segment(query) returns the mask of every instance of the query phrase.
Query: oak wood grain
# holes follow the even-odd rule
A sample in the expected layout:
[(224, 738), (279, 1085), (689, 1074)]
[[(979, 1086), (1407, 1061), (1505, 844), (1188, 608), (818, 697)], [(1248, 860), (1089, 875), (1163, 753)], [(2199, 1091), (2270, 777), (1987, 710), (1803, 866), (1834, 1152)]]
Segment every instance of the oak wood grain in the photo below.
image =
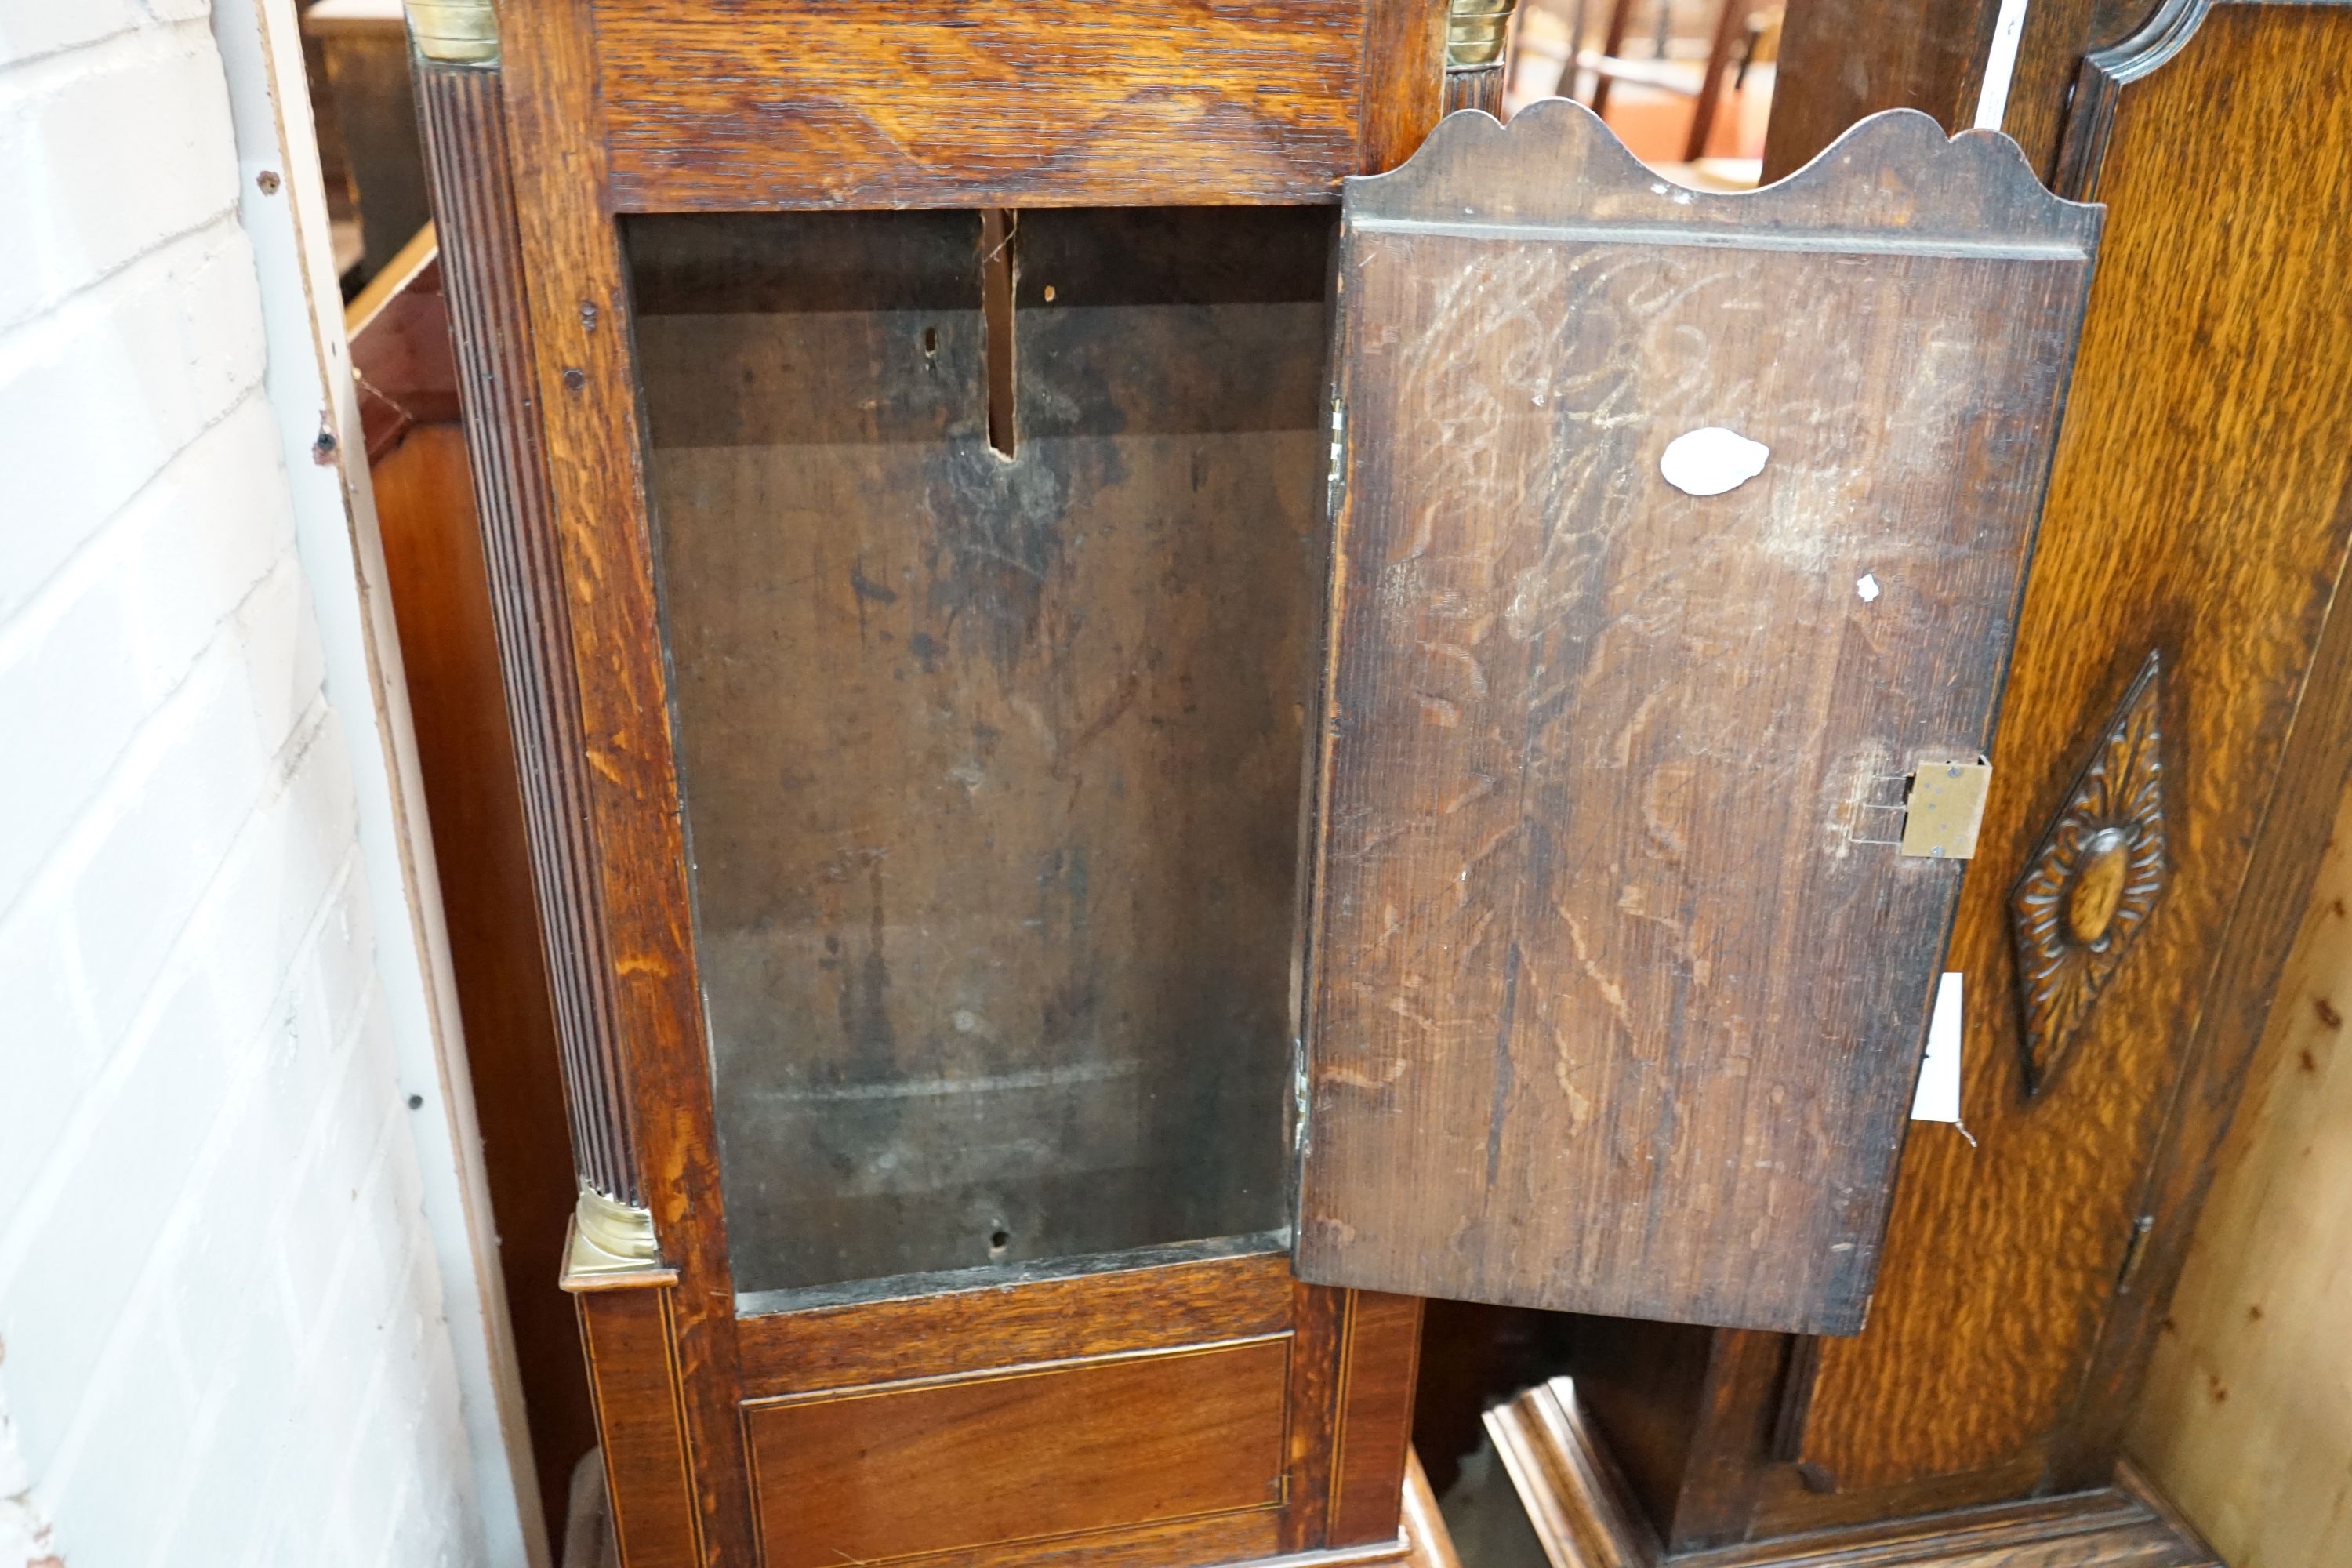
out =
[[(548, 548), (518, 563), (519, 584), (499, 598), (541, 613), (516, 636), (549, 660), (542, 679), (577, 737), (577, 767), (527, 771), (527, 785), (570, 780), (577, 794), (529, 802), (539, 853), (551, 926), (590, 916), (600, 939), (567, 952), (580, 972), (558, 976), (560, 1000), (604, 1009), (597, 1037), (611, 1093), (635, 1141), (599, 1166), (611, 1191), (648, 1205), (674, 1289), (608, 1289), (583, 1298), (583, 1322), (611, 1433), (670, 1433), (689, 1468), (656, 1458), (614, 1487), (622, 1534), (638, 1519), (630, 1561), (748, 1564), (757, 1559), (739, 1399), (755, 1376), (759, 1393), (808, 1394), (811, 1383), (999, 1367), (1055, 1344), (1097, 1343), (1134, 1331), (1196, 1344), (1213, 1319), (1252, 1316), (1278, 1295), (1288, 1303), (1283, 1407), (1260, 1436), (1279, 1455), (1287, 1505), (1205, 1521), (1123, 1523), (1081, 1545), (976, 1549), (930, 1559), (1165, 1564), (1265, 1559), (1280, 1552), (1299, 1564), (1387, 1561), (1406, 1550), (1394, 1521), (1401, 1486), (1373, 1487), (1401, 1461), (1416, 1304), (1297, 1286), (1275, 1266), (1255, 1295), (1227, 1279), (1215, 1300), (1188, 1302), (1182, 1288), (1127, 1294), (1092, 1276), (1086, 1282), (1031, 1281), (1039, 1301), (961, 1319), (950, 1343), (908, 1337), (948, 1328), (958, 1309), (872, 1301), (763, 1337), (770, 1319), (747, 1322), (748, 1363), (741, 1366), (697, 973), (690, 944), (686, 862), (656, 599), (635, 333), (619, 249), (607, 116), (626, 111), (600, 89), (610, 55), (587, 0), (553, 0), (504, 15), (504, 68), (459, 84), (512, 135), (500, 156), (515, 193), (506, 313), (482, 316), (473, 335), (503, 354), (494, 384), (512, 411), (476, 437), (478, 455), (509, 437), (536, 445), (503, 484), (517, 494), (537, 485)], [(1435, 19), (1404, 0), (1358, 6), (1348, 70), (1360, 76), (1343, 113), (1355, 145), (1320, 181), (1401, 158), (1435, 112)], [(1229, 169), (1182, 187), (1202, 201), (1244, 200), (1256, 187)], [(1258, 7), (1272, 34), (1314, 30), (1315, 10)], [(1082, 1447), (1037, 1446), (1030, 1459), (1083, 1469), (1093, 1461)], [(448, 185), (463, 195), (499, 172), (451, 166)], [(1333, 1546), (1335, 1517), (1362, 1542)], [(1157, 168), (1120, 191), (1154, 190)], [(824, 205), (807, 190), (777, 205)], [(675, 58), (660, 68), (691, 88)]]
[(613, 1512), (613, 1529), (624, 1568), (700, 1568), (708, 1560), (696, 1500), (684, 1390), (679, 1384), (668, 1288), (592, 1291), (575, 1296), (582, 1340), (593, 1384), (600, 1437)]
[[(1953, 941), (1954, 967), (1993, 962), (1993, 973), (1970, 969), (1968, 1118), (1982, 1153), (1928, 1128), (1913, 1137), (1890, 1229), (1890, 1268), (1861, 1339), (1811, 1342), (1816, 1375), (1793, 1363), (1773, 1447), (1755, 1454), (1754, 1539), (1930, 1513), (2109, 1479), (2119, 1412), (2128, 1405), (2194, 1203), (2195, 1181), (2234, 1094), (2231, 1077), (2270, 994), (2263, 970), (2284, 948), (2351, 734), (2343, 629), (2332, 614), (2342, 521), (2337, 403), (2302, 393), (2282, 403), (2242, 380), (2224, 395), (2260, 420), (2218, 418), (2203, 411), (2216, 372), (2293, 381), (2291, 341), (2335, 354), (2341, 331), (2312, 271), (2227, 237), (2301, 221), (2296, 177), (2269, 152), (2304, 94), (2333, 104), (2343, 48), (2343, 8), (2174, 5), (2086, 74), (2060, 165), (2071, 195), (2104, 194), (2103, 160), (2126, 147), (2138, 174), (2110, 221), (2130, 248), (2109, 248), (2069, 419), (2096, 432), (2072, 486), (2078, 502), (2124, 474), (2112, 504), (2077, 504), (2046, 518), (2041, 558), (2065, 587), (2028, 606), (2019, 664), (2074, 660), (2003, 724), (2005, 769)], [(2027, 1109), (2006, 911), (1998, 908), (2150, 651), (2207, 668), (2192, 731), (2168, 734), (2167, 747), (2221, 775), (2205, 799), (2225, 835), (2253, 834), (2242, 894), (2221, 889), (2189, 918), (2157, 986), (2096, 1049), (2089, 1081)], [(1629, 1468), (1644, 1474), (1646, 1428), (1691, 1404), (1601, 1382), (1586, 1390)], [(2291, 482), (2317, 482), (2305, 501), (2248, 510), (2225, 500), (2231, 484), (2268, 489), (2266, 443), (2277, 440)], [(2211, 461), (2221, 491), (2183, 494), (2179, 476)], [(1671, 1466), (1654, 1518), (1672, 1519), (1682, 1473)], [(2170, 1093), (2176, 1120), (2159, 1138), (2149, 1106)], [(2190, 1085), (2175, 1095), (2163, 1078), (2186, 1050)], [(2200, 232), (2201, 249), (2180, 257), (2159, 237)], [(1621, 1334), (1645, 1342), (1680, 1331), (1625, 1323)], [(2131, 1201), (2154, 1151), (2153, 1201)], [(2176, 93), (2148, 97), (2151, 83), (2187, 71)]]
[(1336, 1400), (1337, 1450), (1331, 1466), (1331, 1500), (1325, 1539), (1338, 1546), (1394, 1540), (1399, 1528), (1399, 1498), (1405, 1486), (1423, 1307), (1420, 1298), (1351, 1291), (1345, 1354), (1346, 1377)]
[(748, 1404), (744, 1415), (766, 1562), (777, 1568), (805, 1568), (1107, 1531), (1135, 1525), (1279, 1507), (1283, 1501), (1282, 1416), (1290, 1341), (1286, 1335), (1223, 1345), (1025, 1367), (972, 1376)]
[(2053, 1498), (1894, 1519), (1710, 1550), (1666, 1553), (1630, 1499), (1608, 1453), (1582, 1412), (1573, 1384), (1562, 1378), (1538, 1386), (1489, 1413), (1488, 1426), (1539, 1540), (1555, 1568), (2219, 1568), (2219, 1562), (2194, 1534), (2144, 1493), (2126, 1484)]
[[(1279, 1399), (1227, 1436), (1280, 1457), (1279, 1506), (1247, 1515), (1160, 1523), (1111, 1508), (1080, 1538), (990, 1537), (925, 1560), (975, 1567), (1066, 1561), (1177, 1565), (1272, 1558), (1320, 1562), (1328, 1552), (1366, 1562), (1403, 1553), (1399, 1518), (1419, 1301), (1298, 1285), (1279, 1256), (1259, 1252), (961, 1289), (926, 1289), (900, 1298), (745, 1317), (738, 1324), (746, 1407), (766, 1409), (862, 1398), (879, 1388), (960, 1386), (1046, 1363), (1093, 1365), (1188, 1355), (1236, 1342), (1278, 1340), (1287, 1346)], [(1123, 1463), (1090, 1426), (1022, 1434), (985, 1412), (971, 1415), (962, 1439), (1000, 1474), (1076, 1477), (1068, 1488), (1083, 1494), (1097, 1467)], [(831, 1449), (817, 1490), (866, 1486), (865, 1452)], [(1204, 1381), (1186, 1397), (1228, 1405), (1243, 1395), (1208, 1374), (1234, 1363), (1209, 1361), (1194, 1365)], [(1105, 1417), (1148, 1426), (1155, 1417), (1150, 1401), (1134, 1402)], [(762, 1517), (788, 1506), (769, 1498)]]
[(593, 876), (576, 893), (607, 931), (605, 960), (580, 983), (609, 997), (622, 1097), (637, 1120), (637, 1173), (663, 1258), (680, 1275), (671, 1316), (708, 1568), (746, 1568), (753, 1562), (751, 1513), (736, 1408), (733, 1308), (701, 1005), (691, 961), (687, 873), (657, 619), (628, 306), (604, 159), (604, 131), (586, 0), (547, 0), (500, 15), (509, 153), (529, 303), (530, 391), (538, 414), (557, 536), (586, 786), (583, 801), (593, 851)]
[(1294, 1286), (1283, 1255), (1258, 1254), (946, 1292), (814, 1310), (748, 1316), (738, 1326), (741, 1374), (746, 1398), (977, 1371), (990, 1367), (1255, 1337), (1287, 1331), (1292, 1325)]
[[(2278, 156), (2288, 137), (2309, 157), (2352, 147), (2352, 10), (2303, 5), (2217, 6), (2176, 57), (2121, 90), (2096, 184), (2111, 214), (1998, 741), (2000, 764), (1950, 961), (1970, 975), (1964, 1111), (1979, 1147), (1927, 1128), (1906, 1149), (1878, 1296), (1864, 1336), (1823, 1347), (1803, 1456), (1851, 1493), (1973, 1473), (2099, 1479), (2116, 1453), (2112, 1421), (2077, 1415), (2086, 1393), (2114, 1412), (2128, 1400), (2194, 1208), (2195, 1177), (2226, 1120), (2232, 1070), (2254, 1039), (2344, 769), (2343, 681), (2321, 659), (2340, 645), (2336, 597), (2352, 518), (2352, 386), (2303, 368), (2352, 357), (2352, 302), (2338, 285), (2352, 258), (2352, 197)], [(2179, 766), (2168, 784), (2172, 887), (2083, 1027), (2068, 1071), (2042, 1097), (2027, 1100), (2004, 896), (2150, 648), (2163, 649)], [(2143, 1192), (2166, 1119), (2191, 1109), (2174, 1142), (2187, 1183), (2159, 1208)], [(2118, 1276), (2141, 1215), (2156, 1216), (2131, 1290), (2118, 1293)], [(2184, 1081), (2201, 1084), (2182, 1111), (2168, 1110)]]
[[(2323, 626), (2315, 633), (2307, 617), (2295, 629), (2308, 637), (2299, 678), (2285, 677), (2294, 691), (2293, 731), (2276, 754), (2276, 768), (2224, 937), (2216, 952), (2181, 1078), (2168, 1110), (2136, 1221), (2151, 1240), (2124, 1274), (2054, 1471), (2063, 1485), (2100, 1467), (2116, 1451), (2257, 1048), (2263, 1037), (2352, 759), (2352, 616), (2343, 613), (2352, 508), (2352, 389), (2339, 384), (2312, 396), (2281, 359), (2273, 363), (2274, 416), (2292, 429), (2302, 455), (2338, 485), (2335, 501), (2268, 520), (2282, 527), (2313, 527), (2321, 517), (2336, 549)], [(2298, 14), (2294, 6), (2218, 7), (2208, 18), (2216, 52), (2239, 50), (2238, 69), (2267, 76), (2300, 68), (2329, 114), (2296, 123), (2300, 145), (2352, 157), (2352, 9), (2333, 2)], [(2306, 338), (2303, 349), (2340, 363), (2351, 310), (2335, 286), (2351, 258), (2352, 203), (2331, 186), (2332, 208), (2305, 217), (2310, 237), (2282, 259), (2299, 275), (2298, 301), (2323, 311), (2330, 347)], [(2280, 438), (2279, 426), (2243, 433), (2252, 452)], [(2147, 179), (2147, 164), (2118, 163), (2110, 156), (2107, 173)], [(2185, 89), (2150, 99), (2185, 118)], [(2285, 599), (2310, 617), (2316, 605)]]
[[(1801, 178), (1747, 197), (1668, 194), (1581, 105), (1551, 100), (1501, 128), (1477, 115), (1451, 118), (1399, 174), (1350, 184), (1341, 234), (1339, 395), (1345, 411), (1310, 943), (1312, 1107), (1297, 1255), (1305, 1279), (1588, 1311), (1838, 1333), (1859, 1328), (1959, 867), (1895, 855), (1871, 812), (1924, 757), (1973, 758), (1986, 748), (2099, 216), (2048, 196), (2010, 144), (1901, 113), (1868, 121)], [(1668, 441), (1706, 426), (1732, 426), (1773, 449), (1762, 476), (1725, 495), (1685, 496), (1657, 474)]]
[(1447, 7), (1417, 0), (1370, 0), (1364, 37), (1365, 77), (1360, 97), (1358, 166), (1351, 173), (1380, 174), (1394, 168), (1407, 160), (1442, 117), (1457, 105), (1446, 100), (1445, 77)]
[(1349, 1377), (1349, 1321), (1355, 1310), (1351, 1292), (1326, 1289), (1294, 1281), (1293, 1327), (1303, 1344), (1332, 1346), (1327, 1354), (1294, 1354), (1289, 1370), (1289, 1419), (1285, 1436), (1288, 1476), (1281, 1538), (1284, 1551), (1298, 1552), (1324, 1545), (1329, 1539), (1343, 1395)]
[(1420, 0), (1136, 0), (1112, 7), (1077, 0), (986, 5), (974, 0), (842, 0), (787, 7), (730, 0), (595, 0), (596, 39), (615, 202), (629, 210), (824, 206), (1010, 206), (1329, 201), (1341, 176), (1390, 167), (1435, 118), (1441, 74), (1437, 5)]

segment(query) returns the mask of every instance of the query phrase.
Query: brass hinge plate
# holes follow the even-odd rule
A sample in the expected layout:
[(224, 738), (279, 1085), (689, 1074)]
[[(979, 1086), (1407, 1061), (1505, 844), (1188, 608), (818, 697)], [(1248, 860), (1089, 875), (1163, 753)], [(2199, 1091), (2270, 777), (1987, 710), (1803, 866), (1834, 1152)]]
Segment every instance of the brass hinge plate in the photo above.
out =
[(1985, 810), (1992, 770), (1983, 758), (1973, 761), (1922, 761), (1915, 770), (1906, 802), (1906, 816), (1899, 852), (1903, 857), (1966, 859), (1974, 856)]

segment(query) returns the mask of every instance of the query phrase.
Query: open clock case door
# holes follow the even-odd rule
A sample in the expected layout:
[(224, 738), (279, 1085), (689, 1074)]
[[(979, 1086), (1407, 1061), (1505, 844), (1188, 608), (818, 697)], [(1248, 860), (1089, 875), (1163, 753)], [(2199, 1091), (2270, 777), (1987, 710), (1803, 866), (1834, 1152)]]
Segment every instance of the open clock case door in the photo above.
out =
[(1304, 1020), (1306, 1133), (1294, 1263), (1302, 1279), (1391, 1291), (1821, 1334), (1861, 1328), (1971, 826), (1930, 824), (1927, 795), (1946, 779), (1981, 778), (2103, 214), (2049, 195), (2011, 142), (1898, 110), (1865, 121), (1800, 174), (1754, 195), (1695, 195), (1651, 174), (1583, 108), (1550, 100), (1512, 121), (1454, 115), (1396, 173), (1348, 181), (1338, 254), (1330, 605), (1311, 826)]

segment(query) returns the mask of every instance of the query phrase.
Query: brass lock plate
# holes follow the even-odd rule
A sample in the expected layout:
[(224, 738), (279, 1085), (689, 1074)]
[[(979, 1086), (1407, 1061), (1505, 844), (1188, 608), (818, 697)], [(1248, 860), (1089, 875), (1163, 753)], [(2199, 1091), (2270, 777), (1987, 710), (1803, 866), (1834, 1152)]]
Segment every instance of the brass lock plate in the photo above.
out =
[(1915, 770), (1906, 802), (1906, 816), (1899, 852), (1903, 857), (1967, 859), (1974, 855), (1986, 805), (1992, 769), (1988, 762), (1979, 757), (1974, 761), (1922, 761)]

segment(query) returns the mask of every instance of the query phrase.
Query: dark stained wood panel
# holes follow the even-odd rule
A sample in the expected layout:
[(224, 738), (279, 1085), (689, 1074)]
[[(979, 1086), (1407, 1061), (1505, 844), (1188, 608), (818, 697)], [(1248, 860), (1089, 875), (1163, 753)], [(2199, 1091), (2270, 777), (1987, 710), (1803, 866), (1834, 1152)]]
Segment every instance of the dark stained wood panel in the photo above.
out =
[[(1297, 1261), (1318, 1283), (1727, 1324), (1850, 1334), (1866, 1307), (1893, 1170), (1961, 868), (1895, 853), (1906, 771), (1985, 750), (2097, 232), (2098, 212), (2051, 198), (2009, 142), (1899, 112), (1868, 121), (1800, 179), (1751, 196), (1697, 196), (1660, 184), (1581, 106), (1555, 100), (1501, 128), (1478, 116), (1449, 120), (1402, 172), (1350, 184), (1341, 241), (1339, 381), (1345, 417), (1311, 931), (1311, 1116)], [(1686, 496), (1659, 477), (1666, 443), (1704, 426), (1730, 426), (1772, 448), (1760, 475), (1726, 494)]]
[(1435, 119), (1443, 68), (1435, 0), (825, 0), (786, 6), (761, 0), (594, 0), (614, 200), (623, 210), (827, 206), (1060, 205), (1329, 201), (1341, 176), (1390, 167)]
[[(1853, 1498), (1948, 1476), (2010, 1472), (2006, 1490), (2104, 1471), (2194, 1220), (2194, 1202), (2262, 1021), (2342, 784), (2347, 728), (2342, 578), (2352, 526), (2352, 379), (2311, 369), (2352, 362), (2352, 186), (2312, 173), (2352, 159), (2352, 6), (2225, 5), (2160, 41), (2154, 61), (2125, 55), (2089, 75), (2076, 113), (2105, 139), (2105, 157), (2068, 156), (2111, 212), (2004, 710), (1982, 851), (1964, 890), (1951, 963), (1970, 974), (1965, 1112), (1980, 1146), (1925, 1128), (1905, 1152), (1879, 1295), (1863, 1337), (1824, 1347), (1802, 1456)], [(2063, 1075), (2029, 1099), (2008, 901), (2011, 889), (2151, 650), (2165, 660), (2168, 890), (2084, 1021)], [(2128, 1281), (2120, 1278), (2141, 1215), (2157, 1218)], [(2167, 1116), (2181, 1119), (2158, 1164), (2170, 1184), (2147, 1187)]]
[(1286, 1336), (1178, 1352), (1016, 1368), (982, 1375), (747, 1405), (744, 1415), (766, 1563), (774, 1568), (809, 1568), (1060, 1537), (1280, 1506), (1283, 1500), (1285, 1379), (1292, 1341)]
[[(1816, 155), (1860, 118), (1891, 108), (1918, 108), (1954, 132), (1974, 123), (1998, 11), (1998, 0), (1789, 0), (1761, 174), (1766, 183), (1783, 177)], [(2039, 175), (2051, 179), (2080, 63), (2086, 52), (2118, 45), (2158, 10), (2188, 10), (2154, 0), (2036, 0), (2026, 11), (2000, 129), (2020, 143)]]
[(2149, 17), (2164, 7), (2159, 0), (2062, 0), (2028, 8), (2000, 129), (2019, 142), (2044, 182), (2053, 182), (2062, 139), (2069, 124), (2077, 75), (2085, 53), (2112, 47), (2133, 37)]

